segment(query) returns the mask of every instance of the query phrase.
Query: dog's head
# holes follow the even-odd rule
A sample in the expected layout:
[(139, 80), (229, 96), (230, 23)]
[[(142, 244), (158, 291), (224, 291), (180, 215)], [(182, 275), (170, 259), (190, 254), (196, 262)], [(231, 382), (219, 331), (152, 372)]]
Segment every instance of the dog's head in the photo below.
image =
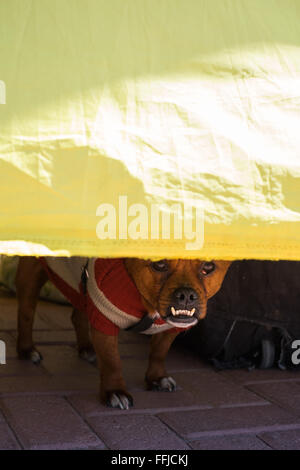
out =
[(129, 258), (124, 261), (127, 269), (141, 295), (144, 304), (149, 313), (157, 311), (165, 321), (177, 327), (185, 327), (194, 325), (201, 319), (205, 317), (206, 313), (207, 300), (215, 294), (219, 289), (223, 281), (224, 277), (231, 262), (227, 261), (209, 261), (178, 259), (179, 260), (162, 260), (154, 262), (147, 260)]

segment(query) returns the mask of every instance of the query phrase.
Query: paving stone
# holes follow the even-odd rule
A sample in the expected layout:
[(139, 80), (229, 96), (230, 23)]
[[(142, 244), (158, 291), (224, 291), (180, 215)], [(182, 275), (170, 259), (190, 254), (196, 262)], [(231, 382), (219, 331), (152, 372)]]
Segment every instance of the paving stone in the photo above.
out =
[[(20, 377), (27, 376), (38, 376), (47, 374), (47, 372), (43, 366), (39, 365), (39, 366), (35, 365), (30, 361), (25, 360), (21, 360), (17, 358), (6, 358), (6, 364), (0, 365), (0, 379), (7, 376), (16, 376)], [(0, 391), (1, 389), (1, 383), (0, 385)]]
[(291, 410), (299, 416), (300, 416), (300, 382), (288, 381), (289, 382), (271, 383), (258, 383), (254, 385), (249, 385), (248, 388), (256, 393), (261, 396), (287, 409)]
[(194, 441), (188, 442), (192, 449), (197, 450), (271, 450), (270, 446), (258, 438), (254, 435), (232, 435), (228, 436), (224, 436), (202, 437), (201, 440)]
[(259, 382), (278, 382), (292, 380), (300, 380), (300, 373), (296, 371), (281, 370), (277, 368), (267, 369), (263, 370), (257, 369), (250, 371), (242, 369), (238, 370), (227, 370), (219, 372), (222, 375), (228, 380), (230, 380), (235, 383), (246, 385)]
[(179, 388), (186, 392), (190, 392), (193, 396), (192, 402), (200, 405), (219, 406), (237, 406), (241, 404), (268, 404), (263, 398), (239, 385), (232, 383), (211, 369), (204, 368), (199, 370), (191, 370), (184, 372), (177, 372), (173, 374)]
[(259, 434), (259, 438), (273, 449), (278, 450), (300, 450), (300, 429), (296, 429), (294, 430), (280, 431), (263, 433)]
[(91, 392), (99, 390), (99, 382), (98, 378), (91, 374), (85, 374), (87, 375), (75, 376), (50, 376), (46, 375), (36, 376), (14, 376), (2, 377), (0, 381), (0, 394), (7, 394), (38, 393), (47, 393), (51, 392), (60, 393), (67, 393), (77, 391), (86, 391)]
[(291, 428), (300, 428), (300, 419), (296, 417), (291, 413), (272, 405), (264, 406), (250, 406), (227, 408), (217, 408), (206, 410), (200, 410), (166, 413), (162, 413), (158, 415), (160, 419), (168, 425), (184, 438), (193, 439), (217, 435), (250, 433), (256, 433), (271, 430), (285, 429), (287, 426)]
[(18, 437), (25, 449), (82, 449), (105, 448), (103, 442), (94, 434), (83, 420), (78, 416), (67, 402), (63, 398), (54, 396), (44, 396), (34, 395), (29, 396), (6, 398), (1, 398), (1, 403), (4, 415)]
[(118, 450), (144, 450), (148, 449), (159, 450), (184, 450), (189, 449), (188, 445), (158, 419), (154, 416), (144, 415), (122, 415), (122, 410), (117, 416), (105, 416), (88, 418), (88, 422), (108, 448)]
[(92, 374), (97, 377), (100, 374), (95, 366), (80, 358), (76, 349), (67, 345), (39, 345), (38, 349), (41, 353), (43, 357), (42, 365), (50, 374), (57, 375), (66, 375), (64, 376)]
[(12, 431), (8, 425), (2, 413), (0, 413), (0, 450), (16, 450), (21, 448), (16, 439)]
[(67, 401), (73, 406), (79, 414), (85, 418), (87, 416), (96, 416), (112, 409), (105, 406), (100, 403), (98, 391), (95, 391), (91, 393), (83, 393), (71, 394), (66, 397)]
[(9, 426), (4, 422), (0, 422), (0, 450), (16, 450), (21, 449), (21, 448)]

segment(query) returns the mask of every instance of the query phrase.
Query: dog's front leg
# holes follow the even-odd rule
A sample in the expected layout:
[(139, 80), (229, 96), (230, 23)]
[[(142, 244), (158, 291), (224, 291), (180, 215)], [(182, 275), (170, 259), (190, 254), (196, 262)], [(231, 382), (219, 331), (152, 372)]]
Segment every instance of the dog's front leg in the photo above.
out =
[(158, 334), (154, 334), (151, 339), (149, 362), (145, 378), (148, 390), (171, 391), (176, 391), (176, 383), (174, 379), (167, 374), (165, 367), (165, 359), (171, 345), (176, 337), (179, 333), (175, 331), (166, 331)]
[(91, 333), (93, 345), (97, 356), (98, 364), (100, 371), (100, 400), (106, 405), (114, 408), (127, 409), (133, 405), (133, 400), (130, 394), (127, 392), (125, 382), (122, 375), (121, 361), (118, 346), (118, 336), (112, 336), (104, 334), (92, 327)]

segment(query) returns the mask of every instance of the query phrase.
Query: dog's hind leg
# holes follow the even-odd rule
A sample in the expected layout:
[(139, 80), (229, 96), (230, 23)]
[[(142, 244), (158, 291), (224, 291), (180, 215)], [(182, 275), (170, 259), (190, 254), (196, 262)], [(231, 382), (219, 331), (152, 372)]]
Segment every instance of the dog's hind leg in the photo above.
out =
[(34, 346), (32, 334), (35, 312), (36, 307), (41, 287), (47, 280), (47, 275), (38, 258), (32, 257), (22, 257), (20, 258), (16, 277), (16, 288), (18, 303), (18, 328), (17, 349), (18, 355), (20, 359), (28, 359), (37, 364), (41, 361), (42, 356)]
[(175, 391), (177, 387), (174, 379), (167, 374), (165, 367), (165, 359), (172, 343), (179, 333), (175, 331), (167, 331), (155, 334), (154, 334), (151, 339), (149, 362), (145, 378), (148, 390), (169, 391)]
[(92, 344), (90, 339), (89, 326), (89, 322), (86, 314), (77, 309), (73, 308), (71, 319), (75, 330), (77, 341), (77, 345), (79, 357), (87, 361), (87, 362), (94, 363), (96, 360), (96, 355)]

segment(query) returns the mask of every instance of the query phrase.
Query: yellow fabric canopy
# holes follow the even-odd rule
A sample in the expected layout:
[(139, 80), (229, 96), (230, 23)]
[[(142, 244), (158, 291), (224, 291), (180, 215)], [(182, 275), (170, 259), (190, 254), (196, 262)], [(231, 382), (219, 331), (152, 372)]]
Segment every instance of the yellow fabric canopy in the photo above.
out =
[(300, 0), (11, 0), (0, 5), (0, 253), (12, 254), (105, 256), (175, 257), (212, 259), (216, 258), (300, 259)]

